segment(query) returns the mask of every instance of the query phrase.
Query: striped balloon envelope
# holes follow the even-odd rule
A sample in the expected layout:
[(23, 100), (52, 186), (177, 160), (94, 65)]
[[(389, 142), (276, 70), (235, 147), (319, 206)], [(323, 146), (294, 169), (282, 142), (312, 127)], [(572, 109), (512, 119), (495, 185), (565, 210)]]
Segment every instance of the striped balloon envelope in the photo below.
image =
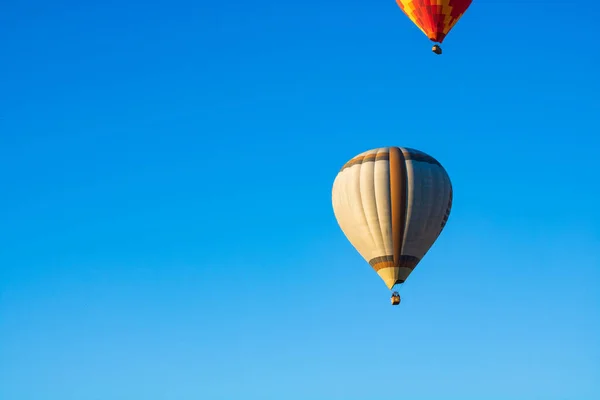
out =
[[(450, 31), (466, 11), (471, 4), (473, 0), (396, 0), (397, 4), (408, 17), (430, 40), (441, 44)], [(441, 55), (441, 49), (436, 45), (434, 49), (438, 48)]]
[(356, 156), (345, 164), (335, 178), (332, 191), (333, 210), (339, 225), (349, 241), (377, 273), (389, 289), (405, 281), (436, 240), (447, 222), (452, 204), (453, 191), (450, 179), (446, 171), (436, 159), (418, 150), (400, 147), (386, 147), (367, 151)]

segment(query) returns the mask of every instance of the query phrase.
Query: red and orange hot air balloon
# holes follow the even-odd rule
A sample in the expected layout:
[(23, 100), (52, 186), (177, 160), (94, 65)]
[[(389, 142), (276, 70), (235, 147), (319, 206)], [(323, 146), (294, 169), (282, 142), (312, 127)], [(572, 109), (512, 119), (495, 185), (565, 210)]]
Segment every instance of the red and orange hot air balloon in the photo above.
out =
[[(416, 26), (423, 31), (431, 41), (441, 44), (448, 33), (462, 16), (471, 4), (472, 0), (396, 0), (397, 4)], [(438, 55), (442, 53), (441, 47), (436, 43), (431, 50)]]

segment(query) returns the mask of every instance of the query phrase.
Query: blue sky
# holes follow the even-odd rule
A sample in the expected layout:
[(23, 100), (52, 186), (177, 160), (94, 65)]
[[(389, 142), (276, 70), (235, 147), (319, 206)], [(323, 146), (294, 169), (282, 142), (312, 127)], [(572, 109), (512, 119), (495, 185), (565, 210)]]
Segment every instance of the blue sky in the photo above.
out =
[[(92, 2), (24, 0), (0, 5), (0, 396), (8, 400), (281, 400), (373, 400), (395, 398), (426, 400), (564, 399), (587, 400), (600, 398), (600, 220), (597, 155), (600, 148), (599, 54), (592, 39), (599, 34), (596, 15), (584, 1), (475, 2), (444, 43), (442, 57), (430, 53), (431, 44), (391, 1), (223, 2), (184, 1)], [(336, 223), (331, 206), (331, 186), (338, 169), (351, 157), (367, 149), (391, 145), (414, 147), (435, 156), (448, 170), (454, 186), (454, 207), (445, 231), (403, 288), (403, 305), (393, 309), (385, 285), (348, 243)]]

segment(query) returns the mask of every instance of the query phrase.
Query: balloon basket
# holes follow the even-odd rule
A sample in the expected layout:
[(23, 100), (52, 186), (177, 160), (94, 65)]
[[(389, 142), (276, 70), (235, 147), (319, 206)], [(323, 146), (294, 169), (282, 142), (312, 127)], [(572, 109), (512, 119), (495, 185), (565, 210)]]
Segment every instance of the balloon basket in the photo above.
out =
[(392, 305), (395, 306), (399, 305), (401, 300), (400, 296), (398, 292), (394, 292), (392, 295), (390, 300)]

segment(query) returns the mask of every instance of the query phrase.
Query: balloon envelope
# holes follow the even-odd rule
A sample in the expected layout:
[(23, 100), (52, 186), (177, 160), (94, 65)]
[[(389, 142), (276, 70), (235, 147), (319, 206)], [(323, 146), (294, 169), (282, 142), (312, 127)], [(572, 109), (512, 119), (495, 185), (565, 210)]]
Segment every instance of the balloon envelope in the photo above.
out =
[(447, 35), (471, 4), (472, 0), (396, 0), (397, 4), (415, 25), (425, 33), (430, 40), (441, 43)]
[(438, 161), (421, 151), (399, 147), (386, 147), (367, 151), (358, 155), (346, 163), (335, 178), (332, 193), (333, 209), (340, 228), (354, 247), (379, 275), (389, 289), (404, 282), (433, 244), (446, 224), (452, 205), (452, 187), (448, 174)]

